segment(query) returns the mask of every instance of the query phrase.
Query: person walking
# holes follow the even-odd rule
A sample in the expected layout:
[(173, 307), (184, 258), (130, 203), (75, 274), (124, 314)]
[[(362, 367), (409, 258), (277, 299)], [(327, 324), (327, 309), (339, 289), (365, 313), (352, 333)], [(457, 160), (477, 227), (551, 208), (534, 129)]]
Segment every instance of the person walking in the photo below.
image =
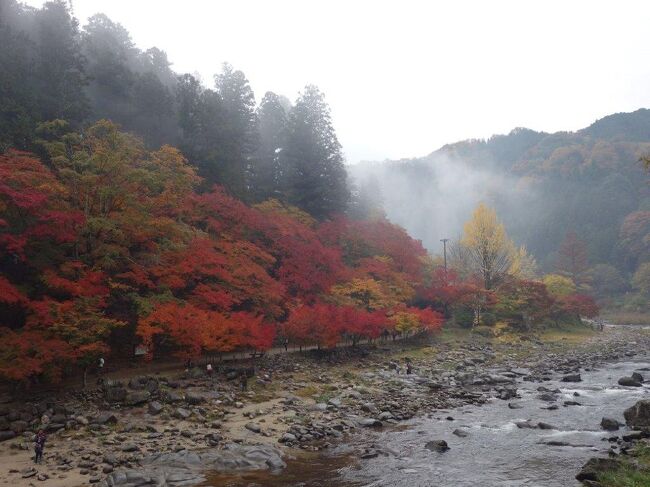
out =
[(35, 440), (35, 452), (34, 463), (38, 464), (42, 462), (45, 443), (47, 438), (45, 431), (43, 429), (39, 429), (36, 435)]

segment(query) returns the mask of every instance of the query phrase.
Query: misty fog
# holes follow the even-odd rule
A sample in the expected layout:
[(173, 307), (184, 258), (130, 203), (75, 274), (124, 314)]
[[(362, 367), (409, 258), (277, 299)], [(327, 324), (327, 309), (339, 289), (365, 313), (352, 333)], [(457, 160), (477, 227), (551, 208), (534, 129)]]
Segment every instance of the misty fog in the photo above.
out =
[(381, 204), (389, 219), (401, 225), (414, 237), (421, 240), (427, 249), (434, 254), (439, 254), (442, 250), (440, 239), (447, 238), (455, 240), (462, 234), (463, 226), (478, 203), (482, 201), (498, 208), (506, 225), (519, 244), (523, 243), (520, 228), (525, 221), (529, 207), (537, 199), (535, 190), (515, 176), (507, 174), (491, 161), (485, 160), (485, 167), (477, 167), (455, 155), (436, 152), (422, 159), (379, 162), (365, 162), (349, 166), (348, 170), (359, 188), (379, 187)]

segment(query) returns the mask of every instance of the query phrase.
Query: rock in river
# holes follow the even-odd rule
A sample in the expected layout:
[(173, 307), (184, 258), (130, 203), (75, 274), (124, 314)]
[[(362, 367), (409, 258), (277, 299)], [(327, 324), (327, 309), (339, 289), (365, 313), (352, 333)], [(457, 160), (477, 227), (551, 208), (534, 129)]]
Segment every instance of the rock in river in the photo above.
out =
[(425, 444), (425, 448), (431, 451), (442, 452), (444, 452), (450, 449), (446, 441), (444, 440), (434, 440), (430, 441)]
[(618, 380), (618, 384), (623, 386), (634, 387), (640, 387), (642, 386), (641, 382), (640, 382), (632, 377), (623, 377)]
[(580, 374), (569, 374), (571, 375), (566, 375), (562, 378), (562, 382), (581, 382), (582, 380)]
[(626, 410), (625, 409), (624, 415), (627, 425), (634, 428), (646, 428), (650, 427), (650, 400), (640, 400), (634, 405)]
[(616, 419), (611, 418), (603, 417), (601, 421), (600, 425), (603, 430), (611, 431), (615, 431), (619, 429), (620, 424), (619, 423)]

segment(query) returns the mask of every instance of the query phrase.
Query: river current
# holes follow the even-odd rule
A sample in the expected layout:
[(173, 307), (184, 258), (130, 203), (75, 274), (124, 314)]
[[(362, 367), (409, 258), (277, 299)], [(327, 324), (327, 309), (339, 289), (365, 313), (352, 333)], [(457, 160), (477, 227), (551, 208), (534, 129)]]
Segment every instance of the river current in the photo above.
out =
[[(650, 360), (643, 360), (604, 364), (597, 370), (581, 371), (582, 382), (568, 383), (557, 380), (538, 382), (517, 381), (518, 398), (508, 401), (493, 399), (483, 406), (469, 406), (435, 413), (402, 424), (398, 427), (377, 432), (367, 432), (349, 437), (346, 442), (318, 455), (301, 455), (288, 462), (288, 468), (277, 474), (259, 472), (228, 477), (215, 477), (206, 485), (239, 487), (248, 486), (327, 487), (333, 486), (400, 487), (463, 486), (500, 487), (563, 487), (580, 485), (574, 478), (586, 460), (593, 456), (606, 456), (610, 445), (607, 439), (621, 432), (605, 432), (599, 427), (603, 416), (624, 422), (622, 411), (640, 399), (650, 398), (650, 384), (639, 388), (618, 386), (617, 380), (638, 370), (650, 379)], [(426, 450), (425, 444), (431, 440), (446, 440), (451, 450), (441, 453)], [(555, 403), (540, 400), (539, 386), (560, 390)], [(554, 429), (521, 429), (515, 423), (528, 420), (550, 424)], [(375, 458), (360, 459), (359, 454), (366, 446), (387, 452)], [(468, 433), (464, 438), (452, 433), (457, 429)], [(581, 405), (564, 405), (565, 401), (575, 401)], [(518, 409), (510, 409), (507, 403), (516, 404)], [(554, 410), (546, 409), (552, 404), (560, 406)]]

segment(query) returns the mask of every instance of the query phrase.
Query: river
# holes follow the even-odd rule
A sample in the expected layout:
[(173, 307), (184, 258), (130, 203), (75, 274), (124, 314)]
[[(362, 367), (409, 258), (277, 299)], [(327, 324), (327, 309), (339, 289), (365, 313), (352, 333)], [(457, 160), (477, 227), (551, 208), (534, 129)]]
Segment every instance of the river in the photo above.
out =
[[(587, 459), (593, 456), (606, 455), (610, 445), (606, 438), (619, 434), (600, 430), (600, 421), (604, 415), (623, 421), (622, 411), (640, 399), (650, 398), (650, 386), (646, 384), (640, 388), (617, 386), (618, 379), (637, 370), (650, 377), (650, 362), (645, 359), (606, 364), (596, 370), (581, 371), (582, 382), (568, 383), (557, 380), (538, 382), (517, 381), (518, 398), (508, 401), (493, 399), (483, 406), (469, 406), (447, 411), (441, 411), (380, 431), (368, 431), (348, 437), (345, 442), (319, 454), (299, 454), (289, 461), (286, 469), (276, 474), (260, 472), (227, 476), (220, 475), (212, 476), (206, 485), (218, 487), (268, 486), (307, 487), (358, 487), (480, 486), (485, 487), (500, 486), (563, 487), (581, 485), (573, 478)], [(443, 453), (429, 451), (424, 446), (429, 440), (445, 440), (451, 449)], [(526, 420), (551, 424), (555, 429), (520, 429), (515, 423)], [(539, 386), (560, 390), (555, 403), (541, 400)], [(360, 459), (360, 452), (370, 447), (384, 452), (375, 458)], [(457, 429), (467, 432), (467, 437), (459, 437), (451, 433)], [(564, 401), (575, 401), (581, 405), (564, 406)], [(560, 442), (568, 446), (550, 446), (547, 442)], [(558, 404), (558, 410), (545, 409), (551, 404)], [(507, 403), (518, 404), (519, 409), (510, 409)]]

